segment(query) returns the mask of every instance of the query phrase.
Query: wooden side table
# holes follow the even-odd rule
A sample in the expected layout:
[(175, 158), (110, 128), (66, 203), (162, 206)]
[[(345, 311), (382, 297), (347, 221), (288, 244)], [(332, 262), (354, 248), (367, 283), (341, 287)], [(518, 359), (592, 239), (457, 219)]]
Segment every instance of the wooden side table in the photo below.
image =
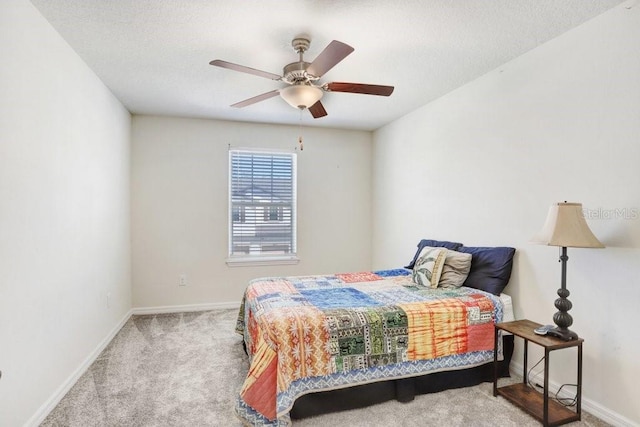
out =
[[(534, 329), (543, 325), (527, 320), (519, 320), (510, 322), (499, 323), (495, 325), (494, 358), (494, 377), (493, 396), (500, 395), (521, 408), (540, 421), (545, 426), (556, 426), (579, 420), (581, 419), (582, 362), (582, 345), (584, 340), (580, 338), (574, 340), (566, 341), (551, 336), (535, 334)], [(577, 346), (577, 381), (576, 412), (553, 400), (549, 400), (549, 356), (551, 351), (568, 348)], [(498, 330), (509, 332), (518, 337), (524, 339), (524, 357), (523, 382), (498, 388), (497, 360), (498, 350)], [(532, 342), (544, 348), (544, 389), (542, 394), (532, 388), (528, 385), (527, 372), (528, 342)]]

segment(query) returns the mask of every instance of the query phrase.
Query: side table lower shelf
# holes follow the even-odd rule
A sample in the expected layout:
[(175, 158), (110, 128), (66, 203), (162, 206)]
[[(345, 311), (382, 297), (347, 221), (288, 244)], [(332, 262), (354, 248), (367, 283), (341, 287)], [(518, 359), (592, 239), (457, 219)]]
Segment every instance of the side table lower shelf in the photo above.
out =
[[(497, 393), (538, 419), (543, 419), (544, 415), (543, 408), (544, 399), (543, 395), (527, 385), (522, 383), (515, 384), (501, 387), (497, 389)], [(548, 405), (548, 421), (549, 425), (558, 425), (579, 420), (581, 415), (550, 399)]]

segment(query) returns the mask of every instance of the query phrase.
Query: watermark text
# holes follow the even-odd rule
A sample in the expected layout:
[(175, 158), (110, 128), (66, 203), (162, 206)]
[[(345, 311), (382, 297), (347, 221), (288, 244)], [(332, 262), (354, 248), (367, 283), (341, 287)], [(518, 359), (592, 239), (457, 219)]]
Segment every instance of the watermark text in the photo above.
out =
[(636, 220), (640, 218), (640, 208), (625, 207), (623, 208), (593, 208), (595, 209), (583, 208), (583, 217), (588, 220), (615, 220), (619, 219), (626, 220)]

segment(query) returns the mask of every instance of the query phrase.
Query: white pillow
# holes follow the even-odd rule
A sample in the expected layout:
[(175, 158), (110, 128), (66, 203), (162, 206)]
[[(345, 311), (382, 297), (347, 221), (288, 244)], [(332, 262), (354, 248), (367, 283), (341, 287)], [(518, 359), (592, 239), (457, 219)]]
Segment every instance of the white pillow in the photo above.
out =
[(424, 247), (420, 253), (414, 265), (412, 278), (414, 283), (427, 287), (433, 288), (437, 288), (443, 269), (448, 249), (444, 248)]
[(457, 288), (463, 285), (470, 272), (472, 258), (472, 254), (459, 252), (451, 250), (447, 250), (445, 261), (439, 282), (438, 287), (447, 288)]

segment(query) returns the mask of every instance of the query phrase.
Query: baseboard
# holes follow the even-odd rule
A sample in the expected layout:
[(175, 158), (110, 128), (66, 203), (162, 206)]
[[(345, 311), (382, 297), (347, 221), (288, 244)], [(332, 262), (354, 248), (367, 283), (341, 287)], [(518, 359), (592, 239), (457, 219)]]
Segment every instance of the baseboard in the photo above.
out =
[(217, 310), (224, 309), (238, 309), (240, 306), (240, 302), (227, 302), (223, 303), (210, 303), (200, 304), (180, 305), (145, 307), (137, 307), (132, 309), (132, 314), (137, 315), (145, 315), (171, 313)]
[[(582, 401), (582, 409), (587, 412), (614, 426), (621, 427), (638, 427), (637, 423), (607, 408), (585, 396), (583, 388)], [(510, 367), (511, 375), (522, 376), (523, 368), (523, 364), (512, 361)], [(555, 395), (562, 385), (550, 380), (549, 383), (549, 391), (550, 395)], [(544, 380), (541, 372), (530, 376), (530, 383), (542, 384)], [(573, 398), (574, 394), (564, 389), (557, 395), (562, 398)]]
[(61, 385), (53, 394), (36, 412), (24, 425), (28, 427), (35, 427), (40, 425), (48, 415), (52, 411), (86, 371), (127, 322), (133, 313), (130, 309), (118, 323), (97, 346), (81, 364)]

